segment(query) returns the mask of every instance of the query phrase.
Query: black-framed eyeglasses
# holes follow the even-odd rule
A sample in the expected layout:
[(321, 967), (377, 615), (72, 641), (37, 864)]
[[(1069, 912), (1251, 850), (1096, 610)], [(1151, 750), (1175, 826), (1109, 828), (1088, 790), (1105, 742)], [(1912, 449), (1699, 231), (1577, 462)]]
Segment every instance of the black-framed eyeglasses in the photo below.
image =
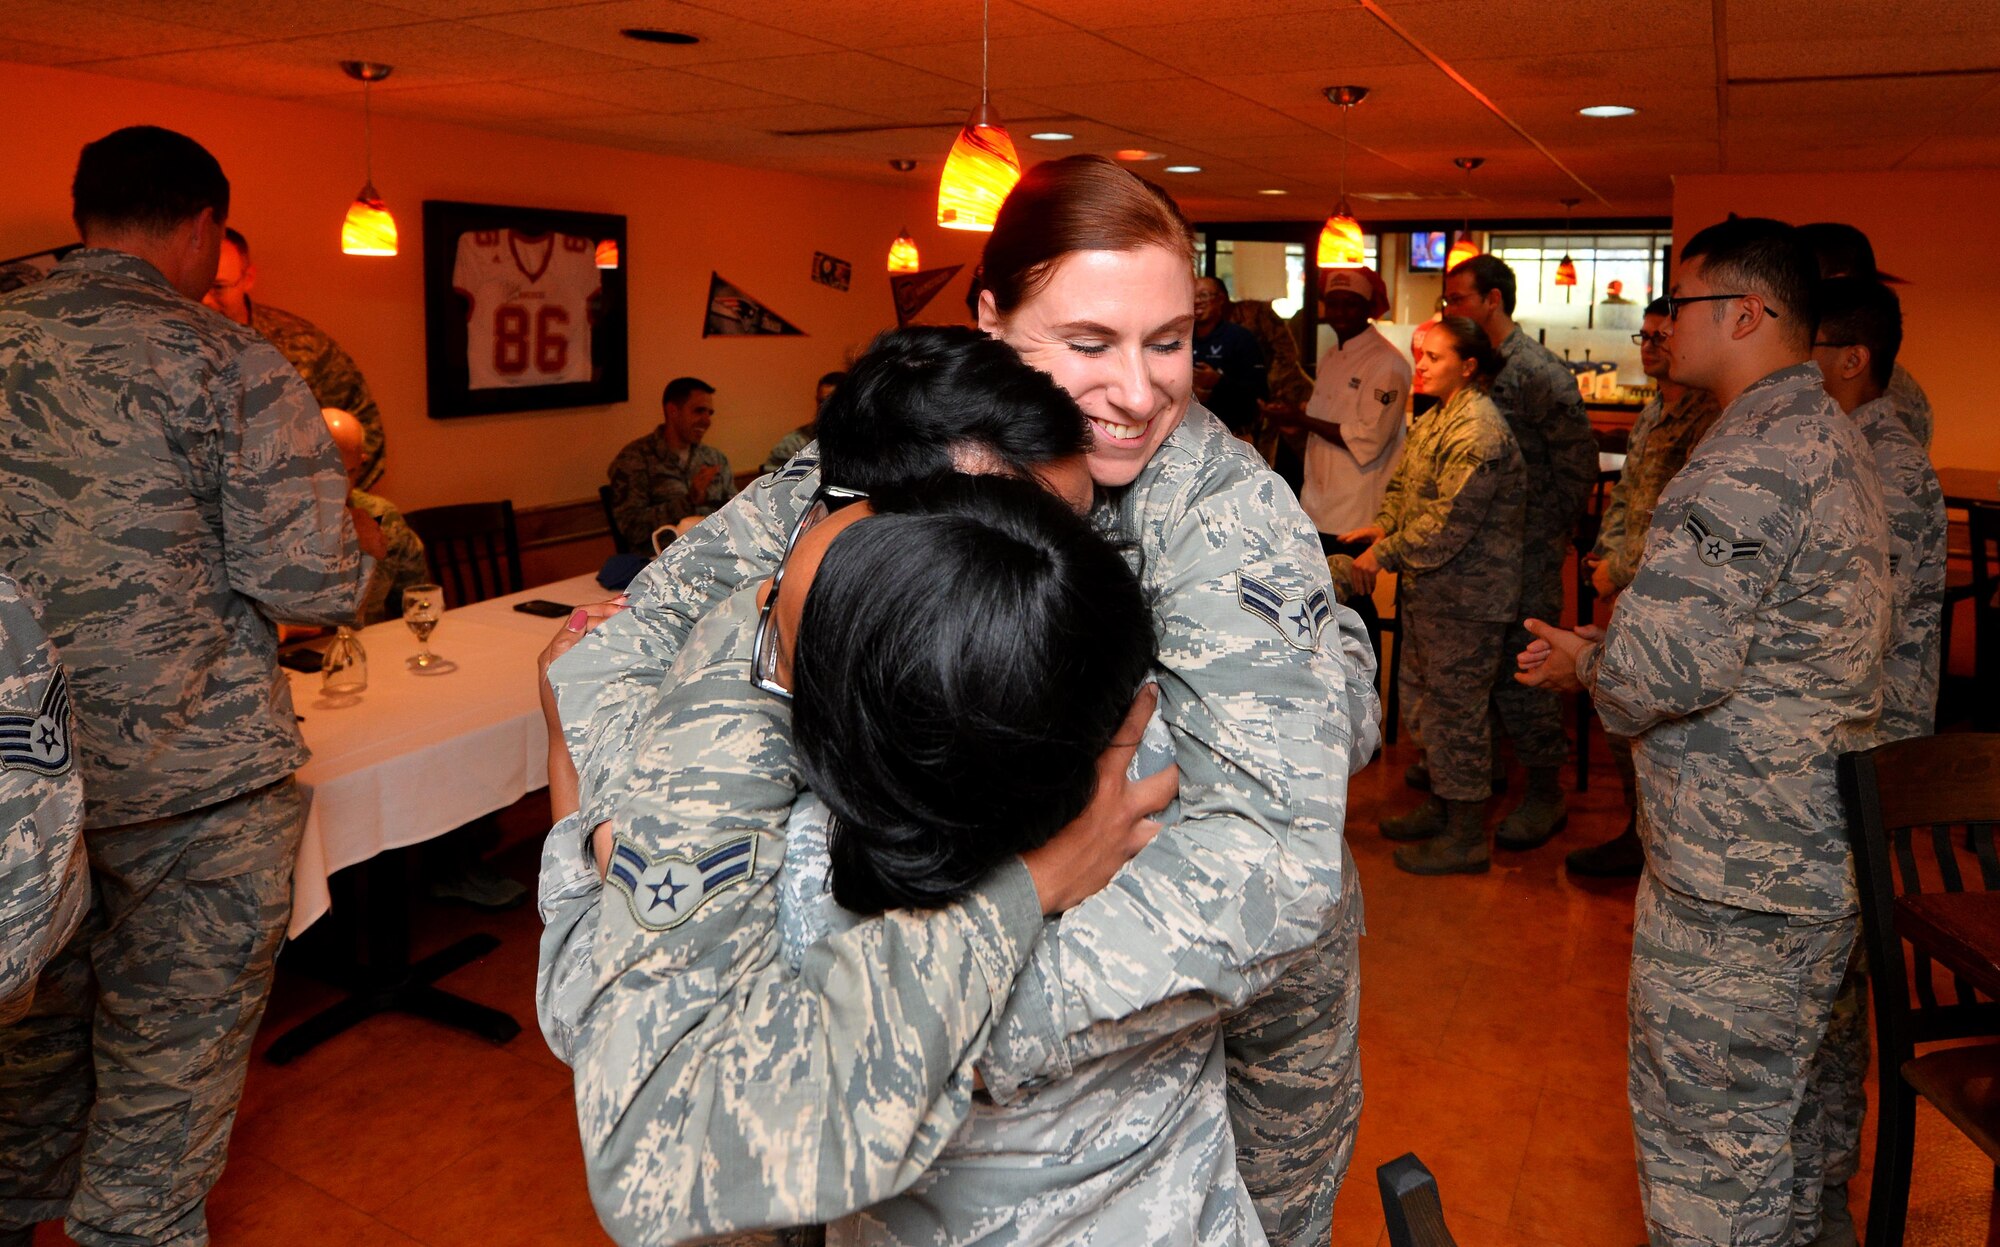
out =
[(778, 679), (775, 605), (792, 553), (803, 536), (833, 513), (854, 502), (864, 500), (869, 496), (864, 492), (823, 483), (813, 496), (788, 538), (764, 602), (760, 607), (751, 658), (751, 681), (758, 689), (789, 700), (792, 696), (792, 691)]
[(1664, 346), (1668, 341), (1671, 335), (1663, 331), (1654, 333), (1636, 332), (1630, 335), (1633, 344), (1643, 347), (1648, 345), (1657, 346)]
[[(1677, 320), (1678, 313), (1684, 306), (1697, 303), (1717, 301), (1727, 301), (1755, 297), (1762, 298), (1746, 293), (1714, 294), (1698, 296), (1669, 296), (1662, 301), (1666, 304), (1665, 313), (1670, 322)], [(1774, 320), (1780, 318), (1779, 312), (1765, 303), (1761, 303), (1765, 314)]]

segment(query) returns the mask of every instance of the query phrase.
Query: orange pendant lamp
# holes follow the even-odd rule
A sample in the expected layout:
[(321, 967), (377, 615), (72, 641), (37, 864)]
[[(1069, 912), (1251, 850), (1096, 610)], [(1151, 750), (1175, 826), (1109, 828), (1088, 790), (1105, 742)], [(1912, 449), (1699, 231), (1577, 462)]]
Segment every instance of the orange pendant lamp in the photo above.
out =
[(890, 273), (906, 273), (919, 271), (921, 263), (917, 245), (905, 227), (892, 244), (888, 253), (887, 268)]
[[(1577, 273), (1575, 264), (1567, 251), (1567, 245), (1573, 208), (1581, 199), (1572, 197), (1561, 200), (1565, 206), (1565, 252), (1556, 269), (1553, 281), (1558, 287), (1573, 288), (1577, 283)], [(1566, 290), (1566, 302), (1569, 295)]]
[(1325, 89), (1328, 99), (1340, 107), (1342, 122), (1340, 199), (1319, 234), (1316, 252), (1316, 265), (1320, 269), (1361, 267), (1365, 265), (1365, 240), (1359, 223), (1349, 212), (1347, 197), (1346, 174), (1348, 148), (1347, 121), (1349, 110), (1368, 95), (1368, 88), (1359, 86), (1338, 86)]
[(386, 78), (393, 70), (388, 64), (358, 61), (344, 61), (340, 64), (346, 74), (364, 84), (365, 143), (367, 172), (363, 187), (347, 211), (341, 231), (342, 252), (349, 255), (370, 256), (395, 256), (398, 251), (397, 224), (372, 182), (372, 84)]
[(986, 232), (993, 230), (999, 208), (1021, 177), (1021, 166), (1013, 142), (991, 106), (988, 89), (988, 5), (982, 3), (982, 97), (956, 139), (945, 162), (939, 183), (937, 221), (942, 228)]
[[(1446, 259), (1446, 272), (1462, 263), (1483, 253), (1480, 247), (1474, 240), (1469, 225), (1469, 204), (1464, 226), (1455, 238)], [(1466, 173), (1468, 199), (1472, 171), (1484, 164), (1483, 157), (1460, 157), (1454, 159), (1454, 164)]]

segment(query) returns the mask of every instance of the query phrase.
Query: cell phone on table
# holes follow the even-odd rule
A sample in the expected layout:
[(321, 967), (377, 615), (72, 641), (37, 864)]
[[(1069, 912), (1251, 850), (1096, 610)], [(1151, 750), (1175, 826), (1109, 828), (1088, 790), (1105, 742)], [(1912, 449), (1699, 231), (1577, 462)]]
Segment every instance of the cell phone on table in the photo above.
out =
[(541, 599), (535, 599), (516, 603), (513, 607), (514, 611), (550, 618), (566, 617), (574, 611), (575, 607)]

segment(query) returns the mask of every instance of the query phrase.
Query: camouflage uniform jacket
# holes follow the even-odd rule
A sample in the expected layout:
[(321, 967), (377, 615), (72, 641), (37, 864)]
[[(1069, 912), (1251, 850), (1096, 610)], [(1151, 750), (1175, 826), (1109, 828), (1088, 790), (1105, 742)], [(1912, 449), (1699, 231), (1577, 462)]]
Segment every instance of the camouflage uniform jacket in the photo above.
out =
[(352, 622), (374, 561), (360, 554), (345, 504), (349, 487), (313, 396), (283, 357), (260, 336), (180, 296), (149, 264), (125, 253), (85, 248), (69, 254), (45, 281), (0, 298), (0, 563), (44, 606), (45, 625), (67, 668), (90, 828), (115, 826), (199, 809), (281, 779), (307, 759), (284, 676), (277, 666), (274, 618), (324, 624)]
[(360, 623), (367, 625), (400, 615), (399, 609), (392, 611), (393, 599), (408, 586), (430, 582), (431, 576), (422, 542), (395, 505), (383, 497), (355, 488), (349, 492), (349, 506), (373, 517), (380, 527), (386, 548), (385, 557), (379, 561), (376, 575), (372, 577), (360, 614)]
[(1720, 413), (1713, 397), (1704, 391), (1688, 389), (1670, 403), (1656, 397), (1640, 412), (1630, 432), (1624, 467), (1605, 504), (1594, 553), (1605, 563), (1614, 584), (1621, 589), (1631, 582), (1642, 554), (1653, 509), (1664, 486), (1675, 476)]
[(38, 972), (76, 931), (88, 906), (91, 892), (82, 836), (83, 787), (71, 755), (71, 717), (63, 670), (41, 629), (35, 611), (10, 578), (0, 574), (0, 1027), (18, 1019), (31, 1005)]
[(1600, 472), (1597, 446), (1574, 374), (1544, 346), (1516, 325), (1497, 349), (1505, 362), (1491, 386), (1490, 398), (1511, 427), (1527, 470), (1527, 531), (1529, 542), (1567, 543)]
[(1891, 401), (1897, 413), (1915, 437), (1921, 448), (1928, 451), (1931, 445), (1934, 429), (1933, 410), (1926, 393), (1915, 378), (1899, 363), (1894, 369), (1886, 397)]
[[(1162, 665), (1161, 694), (1181, 770), (1182, 816), (1103, 892), (1055, 925), (1041, 942), (981, 1067), (997, 1103), (1068, 1075), (1078, 1062), (1239, 1009), (1314, 945), (1340, 896), (1346, 780), (1372, 753), (1380, 733), (1372, 651), (1356, 616), (1332, 603), (1316, 535), (1287, 488), (1212, 416), (1196, 405), (1107, 514), (1119, 532), (1136, 538), (1141, 580), (1156, 596)], [(714, 602), (775, 568), (786, 536), (818, 487), (816, 460), (802, 455), (783, 472), (761, 480), (649, 565), (631, 585), (632, 608), (598, 626), (551, 667), (568, 743), (580, 774), (585, 826), (595, 826), (622, 782), (627, 744), (690, 624)], [(1277, 1091), (1232, 1111), (1310, 1112), (1313, 1088), (1296, 1088), (1297, 1105)], [(1135, 1025), (1115, 1030), (1099, 1024), (1128, 1017)]]
[(1744, 909), (1828, 918), (1854, 913), (1857, 899), (1834, 774), (1838, 754), (1872, 744), (1892, 608), (1887, 555), (1889, 540), (1879, 475), (1859, 429), (1826, 398), (1817, 366), (1807, 363), (1781, 369), (1750, 386), (1729, 406), (1658, 500), (1638, 575), (1617, 600), (1604, 642), (1585, 649), (1579, 670), (1608, 732), (1636, 738), (1635, 763), (1648, 814), (1639, 824), (1649, 868), (1667, 887), (1695, 898)]
[(1250, 330), (1257, 338), (1266, 362), (1269, 397), (1274, 400), (1291, 403), (1303, 408), (1310, 399), (1314, 386), (1313, 379), (1303, 370), (1299, 345), (1292, 329), (1267, 301), (1232, 301), (1226, 316), (1228, 320)]
[(363, 426), (365, 437), (359, 488), (370, 489), (383, 475), (385, 436), (380, 412), (367, 382), (352, 358), (327, 334), (311, 322), (286, 310), (250, 301), (251, 326), (278, 349), (305, 380), (319, 406), (347, 411)]
[(1947, 513), (1940, 483), (1927, 454), (1903, 420), (1893, 398), (1886, 396), (1861, 405), (1850, 414), (1870, 446), (1881, 480), (1888, 521), (1890, 575), (1894, 596), (1894, 621), (1884, 661), (1882, 701), (1878, 740), (1889, 742), (1933, 733), (1939, 689), (1943, 597), (1946, 587)]
[(780, 470), (813, 441), (813, 425), (809, 424), (788, 433), (777, 442), (760, 468), (762, 474), (771, 474)]
[(1375, 522), (1387, 533), (1371, 547), (1382, 570), (1400, 573), (1402, 607), (1433, 616), (1496, 622), (1513, 622), (1519, 611), (1526, 473), (1514, 437), (1491, 400), (1473, 385), (1462, 386), (1445, 405), (1418, 417)]
[[(728, 461), (721, 451), (705, 443), (696, 444), (684, 458), (668, 448), (662, 430), (656, 429), (624, 447), (612, 462), (608, 471), (614, 513), (621, 533), (634, 550), (651, 551), (653, 532), (662, 525), (676, 524), (690, 515), (708, 515), (731, 498), (735, 488)], [(692, 480), (704, 467), (717, 469), (708, 490), (699, 497), (692, 496)]]
[(632, 774), (613, 815), (617, 835), (596, 932), (594, 992), (579, 1026), (575, 1092), (590, 1188), (601, 1220), (620, 1244), (680, 1244), (725, 1233), (822, 1222), (895, 1195), (926, 1171), (965, 1119), (974, 1089), (971, 1066), (1043, 923), (1034, 885), (1018, 859), (996, 869), (966, 900), (939, 912), (895, 911), (818, 942), (795, 971), (779, 955), (777, 874), (784, 857), (784, 826), (798, 792), (787, 702), (754, 688), (748, 673), (757, 613), (753, 592), (745, 590), (698, 623), (633, 751)]

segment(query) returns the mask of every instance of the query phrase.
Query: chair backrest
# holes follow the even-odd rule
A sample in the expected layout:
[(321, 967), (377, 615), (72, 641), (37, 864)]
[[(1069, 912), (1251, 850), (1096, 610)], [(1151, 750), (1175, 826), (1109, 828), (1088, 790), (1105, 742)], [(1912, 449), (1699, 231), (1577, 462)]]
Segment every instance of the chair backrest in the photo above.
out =
[(1439, 1192), (1434, 1176), (1411, 1152), (1379, 1167), (1377, 1172), (1390, 1247), (1457, 1247), (1444, 1221)]
[(614, 552), (620, 554), (633, 552), (630, 544), (623, 533), (618, 522), (614, 507), (612, 487), (607, 484), (598, 487), (598, 493), (611, 538), (614, 544)]
[(1978, 999), (1970, 984), (1954, 978), (1939, 992), (1941, 973), (1927, 956), (1908, 959), (1894, 922), (1894, 898), (1912, 893), (2000, 889), (2000, 851), (1996, 851), (1995, 833), (2000, 824), (2000, 734), (1953, 733), (1894, 742), (1839, 758), (1839, 780), (1854, 858), (1876, 1015), (1878, 1064), (1893, 1071), (1911, 1056), (1912, 1044), (2000, 1032), (2000, 1005)]
[(449, 605), (460, 606), (519, 591), (524, 587), (520, 551), (511, 500), (471, 503), (428, 508), (407, 512), (404, 517), (423, 542), (432, 577), (445, 589)]

